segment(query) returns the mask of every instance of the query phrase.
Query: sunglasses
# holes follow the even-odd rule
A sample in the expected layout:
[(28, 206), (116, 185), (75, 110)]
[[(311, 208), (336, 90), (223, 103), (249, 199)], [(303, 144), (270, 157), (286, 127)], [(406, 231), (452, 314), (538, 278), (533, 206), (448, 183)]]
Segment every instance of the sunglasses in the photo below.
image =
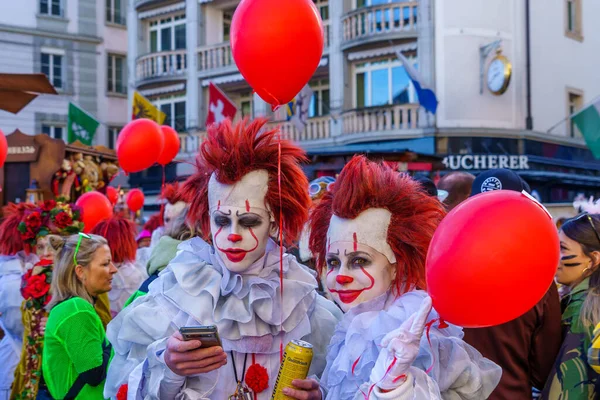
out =
[(595, 226), (594, 221), (590, 214), (589, 214), (586, 212), (573, 219), (573, 221), (576, 221), (580, 219), (585, 217), (588, 221), (594, 232), (597, 238), (599, 243), (600, 243), (600, 235), (597, 230)]
[(77, 255), (83, 238), (90, 239), (92, 237), (82, 232), (79, 232), (78, 242), (77, 243), (73, 257), (74, 265), (77, 266), (78, 264), (77, 259)]

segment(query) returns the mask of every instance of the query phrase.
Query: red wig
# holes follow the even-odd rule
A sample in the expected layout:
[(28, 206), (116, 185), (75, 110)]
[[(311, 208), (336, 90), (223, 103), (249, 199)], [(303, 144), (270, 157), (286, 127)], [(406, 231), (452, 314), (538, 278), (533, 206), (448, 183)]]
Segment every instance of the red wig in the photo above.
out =
[(136, 257), (137, 244), (135, 239), (136, 233), (136, 228), (134, 223), (127, 219), (120, 217), (114, 217), (102, 221), (95, 226), (91, 233), (104, 237), (107, 241), (111, 252), (112, 261), (115, 263), (121, 263), (129, 261), (134, 261)]
[(426, 289), (425, 262), (429, 244), (436, 229), (445, 214), (442, 204), (436, 199), (427, 195), (416, 181), (407, 176), (402, 175), (386, 166), (369, 161), (363, 156), (355, 156), (344, 168), (332, 188), (331, 192), (327, 192), (320, 203), (315, 207), (310, 217), (311, 232), (309, 246), (312, 252), (317, 255), (317, 266), (320, 273), (325, 265), (327, 234), (332, 214), (345, 219), (354, 219), (362, 212), (370, 208), (385, 208), (392, 214), (387, 235), (387, 242), (396, 256), (396, 278), (394, 282), (398, 295), (415, 288)]
[(4, 219), (0, 225), (0, 254), (5, 255), (14, 255), (20, 251), (24, 250), (29, 253), (32, 249), (28, 244), (24, 242), (21, 233), (18, 229), (19, 224), (24, 217), (25, 211), (34, 209), (33, 205), (25, 203), (16, 204), (12, 203), (4, 207), (3, 210)]
[(183, 193), (180, 187), (179, 182), (171, 183), (167, 183), (162, 190), (160, 195), (160, 199), (164, 199), (171, 204), (175, 204), (180, 201), (185, 201), (184, 198)]
[(163, 226), (164, 217), (162, 211), (151, 216), (145, 224), (144, 223), (143, 229), (148, 231), (151, 233), (158, 228), (158, 227)]
[[(188, 179), (184, 185), (184, 198), (190, 199), (189, 221), (193, 226), (199, 222), (205, 239), (210, 240), (210, 222), (208, 192), (208, 183), (213, 172), (217, 181), (223, 184), (233, 184), (239, 181), (247, 174), (256, 170), (266, 170), (269, 176), (268, 189), (265, 199), (272, 213), (277, 225), (282, 227), (284, 245), (289, 245), (298, 237), (307, 218), (310, 201), (307, 188), (309, 182), (298, 164), (307, 160), (303, 150), (288, 140), (281, 139), (278, 129), (268, 131), (264, 130), (267, 120), (258, 119), (249, 123), (245, 120), (238, 122), (235, 126), (226, 121), (208, 128), (207, 137), (201, 146), (196, 162), (197, 172)], [(278, 184), (278, 159), (281, 166), (281, 200)], [(280, 212), (283, 218), (280, 222)]]

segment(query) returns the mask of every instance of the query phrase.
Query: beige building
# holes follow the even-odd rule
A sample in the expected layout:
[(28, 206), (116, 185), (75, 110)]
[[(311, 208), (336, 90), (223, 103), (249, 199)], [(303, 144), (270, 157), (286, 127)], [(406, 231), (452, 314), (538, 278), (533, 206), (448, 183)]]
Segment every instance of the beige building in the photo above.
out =
[[(129, 86), (137, 89), (168, 115), (167, 123), (182, 133), (182, 158), (193, 156), (204, 134), (209, 82), (213, 82), (237, 104), (237, 117), (265, 115), (314, 156), (308, 174), (338, 172), (347, 157), (359, 151), (387, 155), (410, 150), (419, 157), (443, 157), (448, 170), (476, 171), (496, 167), (515, 168), (545, 202), (567, 202), (579, 191), (597, 195), (595, 187), (600, 183), (600, 166), (593, 159), (576, 129), (562, 119), (600, 94), (600, 82), (596, 76), (600, 31), (592, 20), (600, 11), (600, 3), (590, 0), (420, 0), (313, 0), (323, 19), (326, 41), (320, 66), (309, 83), (314, 93), (306, 127), (299, 132), (286, 118), (285, 109), (272, 114), (270, 107), (254, 94), (237, 69), (229, 46), (229, 29), (238, 0), (129, 0)], [(397, 52), (401, 52), (419, 71), (423, 79), (422, 84), (434, 90), (440, 103), (436, 115), (425, 112)], [(398, 168), (428, 173), (432, 163), (404, 162)], [(186, 164), (178, 164), (176, 174), (183, 177), (190, 172)], [(141, 182), (153, 186), (154, 178), (148, 175)]]

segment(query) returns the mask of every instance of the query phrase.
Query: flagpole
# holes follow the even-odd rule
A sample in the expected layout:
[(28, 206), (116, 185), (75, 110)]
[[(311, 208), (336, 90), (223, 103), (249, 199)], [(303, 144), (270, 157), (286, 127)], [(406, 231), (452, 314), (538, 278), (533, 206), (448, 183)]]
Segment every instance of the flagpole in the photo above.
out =
[(587, 103), (578, 110), (572, 114), (561, 120), (546, 131), (546, 133), (549, 133), (564, 122), (573, 118), (578, 115), (586, 109), (591, 105), (596, 103), (600, 99), (600, 95), (599, 95), (590, 102)]

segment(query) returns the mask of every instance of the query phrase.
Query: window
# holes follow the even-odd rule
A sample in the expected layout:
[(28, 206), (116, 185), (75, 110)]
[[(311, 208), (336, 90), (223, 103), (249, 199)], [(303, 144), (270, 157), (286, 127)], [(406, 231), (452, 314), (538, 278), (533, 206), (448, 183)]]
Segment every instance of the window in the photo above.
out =
[(108, 54), (107, 61), (107, 91), (110, 93), (126, 94), (127, 90), (126, 89), (127, 80), (126, 75), (126, 58), (120, 55)]
[(41, 72), (47, 76), (49, 80), (56, 89), (63, 89), (63, 60), (64, 56), (60, 54), (56, 54), (45, 52), (41, 52)]
[(126, 25), (126, 18), (123, 11), (122, 6), (122, 0), (106, 0), (106, 22), (116, 24), (122, 25)]
[[(384, 60), (359, 64), (355, 66), (355, 108), (361, 108), (375, 106), (381, 106), (391, 104), (402, 104), (415, 103), (417, 100), (415, 91), (413, 85), (400, 61), (389, 59)], [(414, 63), (415, 68), (418, 68), (418, 64)], [(415, 62), (414, 58), (411, 62)]]
[(223, 12), (223, 42), (229, 42), (230, 38), (230, 33), (231, 25), (233, 14), (235, 10), (233, 10), (229, 11)]
[(310, 102), (309, 109), (309, 117), (312, 118), (313, 117), (329, 115), (330, 105), (330, 100), (329, 82), (327, 79), (316, 82), (310, 86), (313, 91), (313, 95)]
[(61, 4), (61, 0), (40, 0), (39, 5), (40, 14), (45, 15), (61, 17), (63, 16)]
[(568, 102), (567, 117), (569, 121), (569, 130), (568, 135), (571, 137), (582, 137), (581, 133), (574, 123), (572, 118), (570, 118), (572, 115), (583, 107), (583, 92), (575, 89), (568, 89), (567, 94), (568, 98)]
[(114, 127), (109, 127), (108, 130), (108, 147), (111, 149), (116, 149), (116, 144), (118, 135), (121, 129), (122, 128)]
[(150, 47), (149, 51), (152, 53), (183, 49), (186, 49), (186, 27), (185, 14), (184, 14), (173, 17), (169, 17), (158, 20), (151, 21), (149, 31), (150, 39), (149, 41)]
[(241, 112), (241, 118), (249, 117), (252, 118), (252, 93), (250, 93), (246, 92), (246, 93), (241, 94), (239, 101), (240, 106), (239, 109)]
[(185, 98), (181, 97), (164, 97), (153, 102), (160, 110), (166, 114), (166, 118), (163, 124), (170, 126), (178, 132), (186, 132), (186, 105)]
[(581, 0), (565, 0), (566, 11), (565, 12), (565, 32), (566, 36), (570, 37), (577, 40), (583, 40), (582, 21), (582, 4)]
[(43, 124), (42, 127), (42, 133), (56, 139), (64, 140), (64, 136), (63, 135), (65, 132), (65, 128), (61, 126), (47, 125)]

